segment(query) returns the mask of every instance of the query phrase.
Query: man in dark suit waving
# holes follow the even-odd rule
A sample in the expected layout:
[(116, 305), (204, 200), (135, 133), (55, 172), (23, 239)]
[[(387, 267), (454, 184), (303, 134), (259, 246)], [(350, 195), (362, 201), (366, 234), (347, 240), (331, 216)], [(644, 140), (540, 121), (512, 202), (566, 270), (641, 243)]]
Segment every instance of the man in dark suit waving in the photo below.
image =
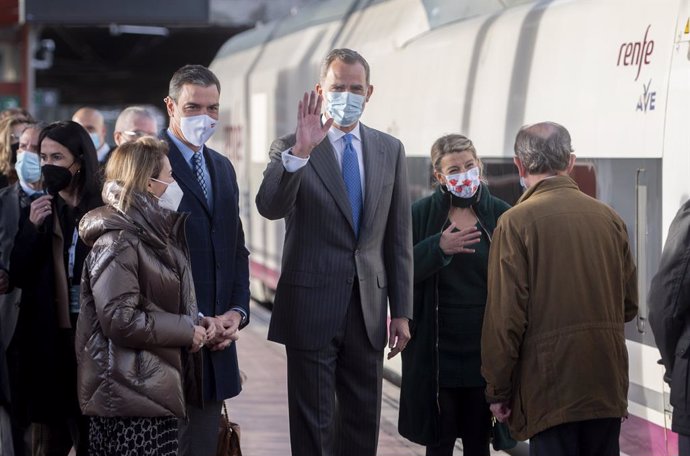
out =
[[(259, 212), (268, 219), (286, 218), (286, 231), (281, 272), (269, 330), (269, 339), (285, 345), (287, 351), (291, 447), (293, 456), (375, 455), (378, 441), (382, 380), (383, 351), (386, 344), (387, 300), (390, 305), (390, 357), (400, 352), (410, 338), (408, 320), (412, 313), (412, 260), (411, 217), (404, 150), (399, 140), (361, 124), (359, 118), (374, 89), (369, 80), (369, 65), (361, 55), (349, 49), (338, 49), (330, 52), (323, 63), (319, 85), (299, 103), (296, 133), (277, 139), (271, 146), (269, 163), (256, 199)], [(321, 104), (325, 97), (326, 108), (322, 117)]]
[(241, 389), (235, 343), (238, 330), (248, 323), (249, 306), (248, 252), (245, 246), (243, 230), (239, 216), (238, 201), (239, 194), (234, 168), (227, 158), (205, 146), (216, 126), (219, 109), (220, 83), (211, 70), (199, 65), (188, 65), (181, 68), (173, 75), (165, 101), (170, 121), (168, 129), (160, 133), (161, 137), (169, 143), (169, 158), (175, 179), (182, 191), (181, 199), (174, 197), (178, 192), (167, 190), (164, 195), (174, 196), (161, 203), (174, 210), (190, 213), (186, 226), (186, 230), (198, 307), (205, 325), (216, 327), (215, 338), (202, 343), (203, 369), (203, 408), (188, 404), (186, 419), (180, 420), (180, 455), (209, 456), (215, 454), (222, 400), (238, 395)]

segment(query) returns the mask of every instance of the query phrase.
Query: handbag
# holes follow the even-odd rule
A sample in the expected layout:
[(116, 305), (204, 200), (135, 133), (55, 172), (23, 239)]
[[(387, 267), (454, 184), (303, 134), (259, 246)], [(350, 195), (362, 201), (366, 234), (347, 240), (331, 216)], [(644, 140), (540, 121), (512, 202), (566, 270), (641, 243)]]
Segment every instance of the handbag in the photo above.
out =
[(240, 426), (236, 423), (230, 421), (227, 409), (225, 402), (223, 402), (223, 412), (220, 417), (218, 443), (216, 452), (216, 456), (242, 456), (242, 453), (240, 445)]
[(512, 449), (517, 445), (517, 441), (511, 437), (508, 426), (504, 423), (499, 422), (495, 417), (492, 417), (491, 440), (492, 446), (494, 450), (498, 451)]

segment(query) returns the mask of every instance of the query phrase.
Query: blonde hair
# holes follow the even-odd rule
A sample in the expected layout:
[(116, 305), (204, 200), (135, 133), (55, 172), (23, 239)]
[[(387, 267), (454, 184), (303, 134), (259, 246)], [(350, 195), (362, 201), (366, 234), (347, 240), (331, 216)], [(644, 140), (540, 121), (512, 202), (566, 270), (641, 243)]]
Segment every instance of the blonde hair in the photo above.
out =
[(477, 155), (476, 149), (470, 139), (460, 134), (449, 134), (437, 139), (432, 146), (431, 151), (431, 160), (434, 171), (441, 172), (440, 163), (443, 157), (453, 153), (458, 153), (468, 151), (472, 153), (473, 158), (480, 163), (480, 170), (481, 168), (481, 163)]
[(3, 174), (9, 177), (13, 177), (14, 168), (13, 168), (11, 147), (12, 141), (11, 137), (13, 127), (22, 124), (31, 124), (32, 122), (22, 117), (13, 117), (9, 116), (0, 120), (0, 174)]
[(131, 205), (134, 193), (147, 193), (150, 178), (158, 178), (162, 170), (162, 159), (168, 155), (168, 146), (166, 142), (150, 136), (144, 136), (133, 142), (125, 143), (115, 149), (108, 160), (105, 171), (106, 181), (116, 181), (121, 187), (121, 193), (117, 208), (125, 212)]

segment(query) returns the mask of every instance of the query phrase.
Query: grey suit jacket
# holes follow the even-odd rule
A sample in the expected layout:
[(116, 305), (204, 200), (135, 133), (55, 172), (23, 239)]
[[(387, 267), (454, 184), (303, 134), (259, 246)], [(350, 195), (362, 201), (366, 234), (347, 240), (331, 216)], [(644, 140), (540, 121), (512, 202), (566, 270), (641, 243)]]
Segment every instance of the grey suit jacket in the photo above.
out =
[(281, 272), (269, 329), (269, 339), (296, 349), (319, 349), (330, 341), (344, 322), (355, 279), (359, 284), (361, 303), (369, 340), (374, 348), (382, 350), (386, 344), (387, 328), (386, 302), (389, 301), (391, 317), (412, 317), (412, 256), (411, 215), (404, 148), (400, 141), (391, 136), (360, 124), (362, 138), (365, 181), (364, 205), (359, 238), (355, 237), (350, 206), (340, 168), (329, 140), (325, 138), (314, 150), (306, 166), (293, 173), (286, 172), (282, 163), (281, 152), (295, 145), (295, 134), (288, 135), (274, 141), (270, 150), (270, 161), (264, 173), (264, 178), (256, 198), (257, 210), (269, 220), (286, 218), (286, 230)]

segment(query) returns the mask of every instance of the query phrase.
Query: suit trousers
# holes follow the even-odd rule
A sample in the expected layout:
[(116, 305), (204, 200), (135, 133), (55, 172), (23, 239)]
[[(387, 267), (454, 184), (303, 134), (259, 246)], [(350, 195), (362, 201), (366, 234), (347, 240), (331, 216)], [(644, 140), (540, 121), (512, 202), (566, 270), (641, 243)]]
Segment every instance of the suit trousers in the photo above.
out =
[(286, 347), (288, 370), (288, 397), (292, 456), (375, 456), (377, 450), (382, 388), (383, 351), (374, 349), (369, 341), (364, 322), (356, 281), (344, 323), (332, 341), (319, 350), (302, 350)]
[(545, 430), (531, 437), (529, 443), (531, 456), (616, 456), (620, 455), (619, 439), (621, 424), (621, 418), (602, 418), (561, 424)]
[(678, 434), (678, 456), (690, 456), (690, 435)]
[(219, 428), (222, 406), (222, 401), (215, 401), (211, 402), (204, 402), (203, 409), (192, 405), (187, 405), (187, 417), (179, 419), (179, 451), (178, 456), (213, 456), (216, 454)]

